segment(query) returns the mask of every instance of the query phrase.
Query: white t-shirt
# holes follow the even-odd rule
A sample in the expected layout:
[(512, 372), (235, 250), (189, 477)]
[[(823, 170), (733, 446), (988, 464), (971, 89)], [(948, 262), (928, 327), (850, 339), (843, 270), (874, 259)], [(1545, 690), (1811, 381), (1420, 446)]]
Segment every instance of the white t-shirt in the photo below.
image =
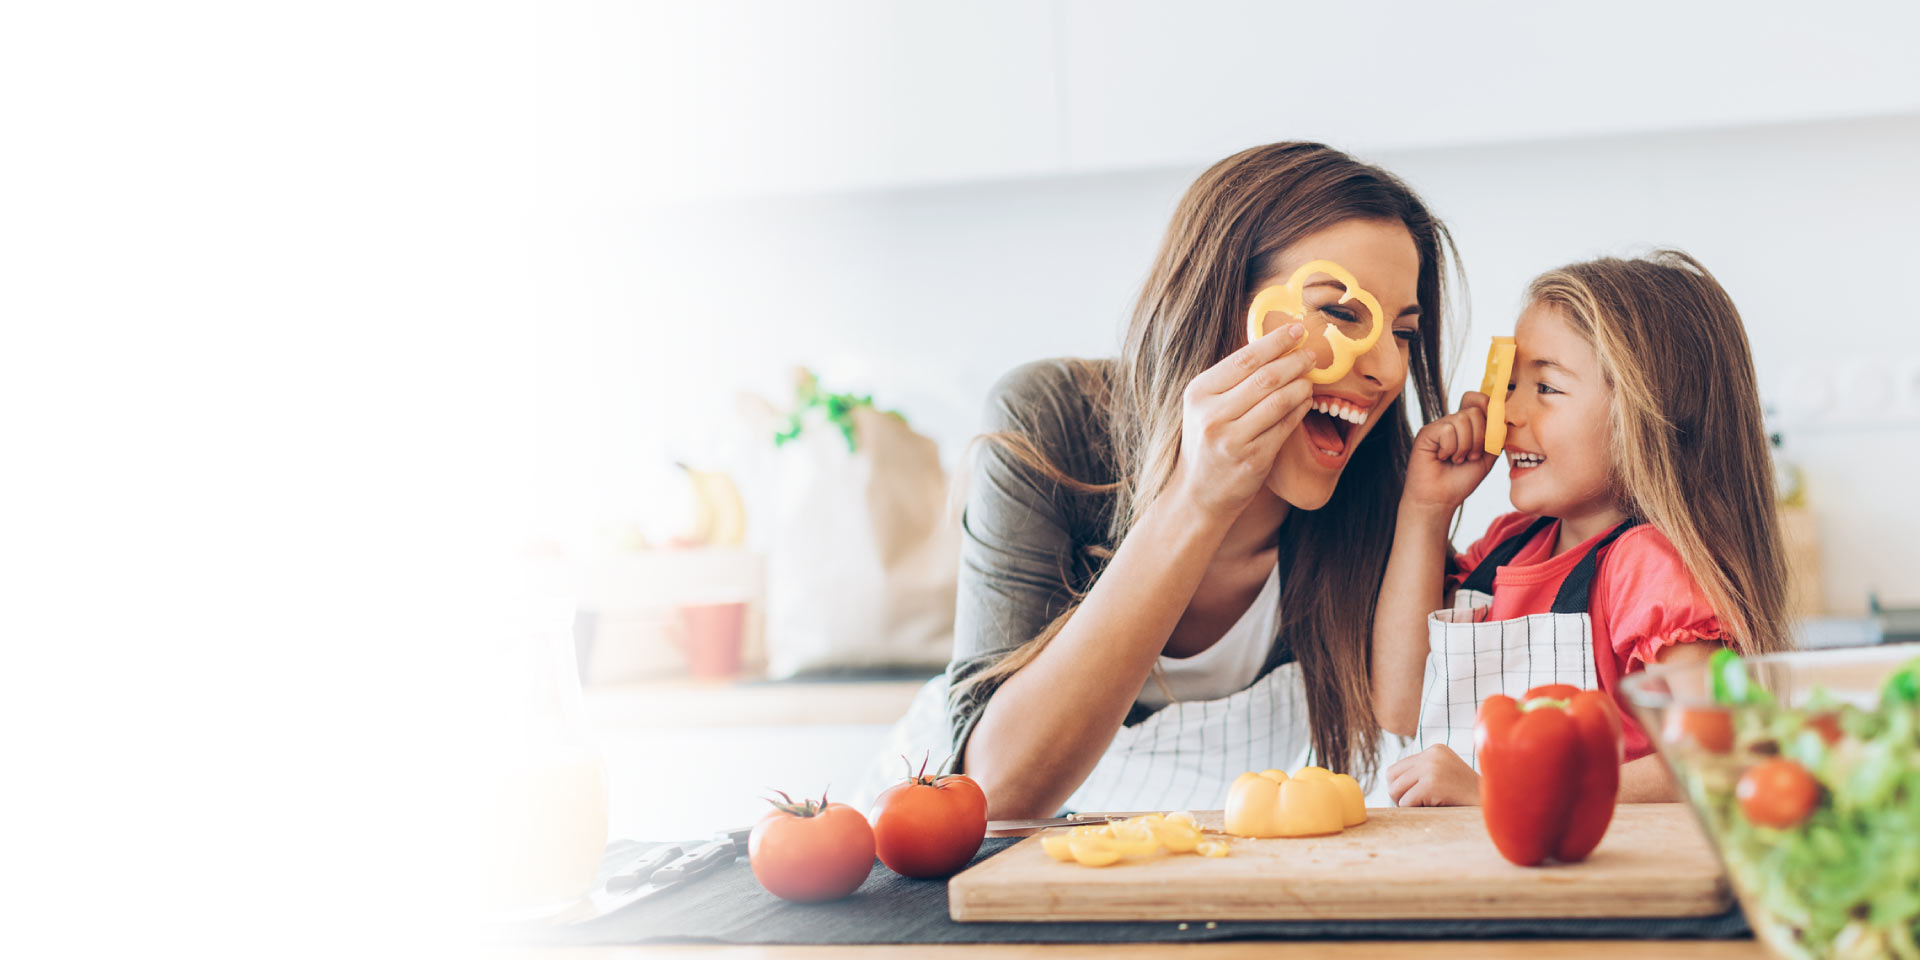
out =
[[(1189, 702), (1221, 699), (1245, 689), (1253, 683), (1265, 663), (1277, 631), (1280, 592), (1279, 571), (1277, 563), (1259, 594), (1248, 608), (1217, 642), (1191, 657), (1177, 658), (1162, 655), (1157, 661), (1161, 678), (1149, 675), (1135, 702), (1156, 710), (1169, 704), (1168, 691), (1174, 701)], [(1161, 677), (1167, 689), (1162, 690)]]

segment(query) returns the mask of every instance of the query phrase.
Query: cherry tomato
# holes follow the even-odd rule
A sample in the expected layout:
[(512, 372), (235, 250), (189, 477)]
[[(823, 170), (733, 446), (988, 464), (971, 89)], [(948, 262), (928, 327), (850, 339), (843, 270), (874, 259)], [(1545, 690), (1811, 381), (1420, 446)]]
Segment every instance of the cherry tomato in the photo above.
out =
[(824, 795), (817, 804), (813, 801), (777, 803), (752, 829), (748, 844), (750, 864), (755, 877), (767, 891), (792, 902), (816, 902), (841, 898), (857, 889), (871, 872), (875, 855), (874, 834), (866, 819), (855, 809), (843, 803), (828, 803)]
[(1691, 740), (1702, 749), (1715, 753), (1727, 753), (1734, 743), (1734, 731), (1730, 711), (1707, 708), (1676, 708), (1668, 712), (1664, 733), (1667, 742), (1679, 744)]
[(1840, 727), (1838, 716), (1833, 713), (1822, 713), (1809, 718), (1806, 723), (1806, 728), (1817, 731), (1825, 742), (1830, 746), (1838, 743), (1843, 738), (1843, 733)]
[(1813, 776), (1797, 763), (1789, 759), (1775, 758), (1761, 763), (1747, 770), (1738, 781), (1736, 795), (1748, 820), (1757, 824), (1779, 828), (1790, 828), (1802, 822), (1813, 812), (1818, 800), (1819, 787)]
[(922, 878), (947, 877), (965, 866), (979, 850), (986, 830), (986, 797), (974, 780), (962, 775), (927, 777), (923, 766), (920, 774), (911, 776), (880, 794), (871, 810), (877, 853), (884, 865), (904, 876)]

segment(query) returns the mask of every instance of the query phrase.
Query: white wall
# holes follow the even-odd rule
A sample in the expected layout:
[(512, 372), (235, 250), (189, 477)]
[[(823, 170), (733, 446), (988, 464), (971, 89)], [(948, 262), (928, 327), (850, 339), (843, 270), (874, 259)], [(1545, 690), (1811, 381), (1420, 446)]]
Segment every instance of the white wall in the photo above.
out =
[[(950, 461), (973, 431), (983, 391), (1007, 367), (1036, 356), (1111, 353), (1171, 208), (1199, 165), (1136, 172), (1062, 176), (902, 190), (685, 205), (633, 213), (556, 215), (538, 227), (547, 369), (565, 374), (550, 378), (548, 502), (569, 523), (633, 515), (649, 472), (673, 457), (728, 464), (760, 441), (729, 430), (732, 391), (745, 387), (778, 397), (789, 365), (811, 363), (831, 387), (871, 392), (940, 440)], [(1766, 398), (1786, 408), (1789, 450), (1805, 467), (1824, 542), (1826, 601), (1835, 612), (1859, 611), (1870, 587), (1890, 601), (1920, 602), (1920, 504), (1904, 495), (1920, 466), (1920, 390), (1863, 411), (1848, 406), (1866, 377), (1912, 377), (1920, 368), (1919, 309), (1903, 286), (1920, 260), (1920, 116), (1370, 154), (1408, 179), (1455, 231), (1472, 290), (1472, 324), (1454, 382), (1473, 386), (1489, 335), (1510, 330), (1525, 283), (1539, 271), (1573, 259), (1670, 243), (1691, 251), (1716, 272), (1744, 310)], [(1478, 532), (1505, 505), (1504, 467), (1470, 502), (1462, 538)], [(1841, 366), (1827, 347), (1842, 330), (1882, 367)]]

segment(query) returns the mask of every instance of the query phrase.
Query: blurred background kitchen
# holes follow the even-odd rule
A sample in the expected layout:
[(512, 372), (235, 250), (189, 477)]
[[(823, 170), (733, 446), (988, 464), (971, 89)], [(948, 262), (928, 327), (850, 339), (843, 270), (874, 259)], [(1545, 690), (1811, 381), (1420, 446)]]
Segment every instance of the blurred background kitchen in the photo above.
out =
[[(545, 10), (538, 28), (540, 206), (530, 231), (537, 294), (539, 472), (526, 551), (551, 595), (567, 598), (592, 729), (608, 773), (610, 837), (687, 838), (756, 819), (767, 787), (849, 798), (915, 688), (943, 667), (950, 638), (956, 535), (947, 495), (994, 379), (1026, 359), (1111, 354), (1177, 196), (1203, 167), (1248, 145), (1287, 139), (1323, 140), (1397, 172), (1451, 225), (1470, 286), (1454, 288), (1450, 398), (1476, 385), (1489, 336), (1510, 332), (1529, 278), (1564, 261), (1672, 244), (1699, 256), (1731, 291), (1746, 320), (1777, 445), (1804, 643), (1840, 645), (1920, 633), (1920, 334), (1912, 286), (1920, 256), (1920, 8), (1908, 3), (1600, 4), (985, 2), (961, 4), (834, 2), (603, 3)], [(1477, 531), (1508, 505), (1504, 466), (1469, 500), (1459, 530)]]

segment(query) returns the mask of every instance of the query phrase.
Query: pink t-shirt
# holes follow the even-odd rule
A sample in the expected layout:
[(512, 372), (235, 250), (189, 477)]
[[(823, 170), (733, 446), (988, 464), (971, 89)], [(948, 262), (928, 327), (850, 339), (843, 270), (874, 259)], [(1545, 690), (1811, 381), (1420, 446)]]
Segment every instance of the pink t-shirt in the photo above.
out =
[[(1652, 753), (1651, 741), (1633, 717), (1619, 689), (1620, 676), (1642, 669), (1669, 645), (1699, 640), (1724, 641), (1724, 629), (1667, 538), (1651, 525), (1643, 523), (1628, 530), (1603, 551), (1589, 598), (1596, 671), (1601, 688), (1613, 696), (1620, 707), (1625, 734), (1625, 757), (1629, 760)], [(1489, 619), (1508, 619), (1549, 612), (1562, 581), (1605, 532), (1559, 555), (1551, 555), (1559, 533), (1557, 521), (1535, 536), (1509, 563), (1496, 570)], [(1449, 588), (1457, 588), (1477, 565), (1502, 542), (1523, 532), (1538, 517), (1516, 512), (1498, 517), (1484, 536), (1455, 558), (1449, 572)]]

